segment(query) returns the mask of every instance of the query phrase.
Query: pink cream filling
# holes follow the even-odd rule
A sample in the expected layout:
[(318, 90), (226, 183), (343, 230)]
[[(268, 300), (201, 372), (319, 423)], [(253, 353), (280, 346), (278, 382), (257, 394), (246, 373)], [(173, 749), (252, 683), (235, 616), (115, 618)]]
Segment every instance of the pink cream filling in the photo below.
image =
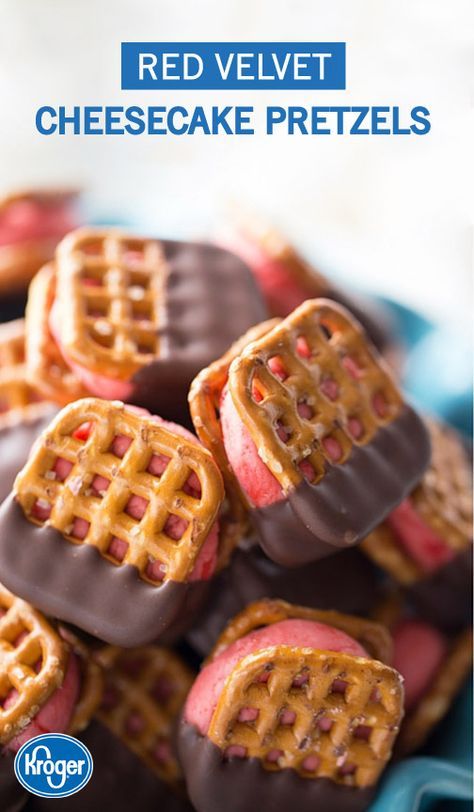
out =
[(394, 648), (393, 667), (404, 677), (405, 707), (408, 712), (414, 708), (430, 687), (445, 658), (447, 651), (447, 641), (438, 630), (426, 623), (418, 620), (403, 620), (397, 624), (392, 633)]
[(20, 200), (11, 204), (0, 216), (0, 246), (18, 244), (32, 240), (54, 238), (59, 238), (75, 227), (74, 219), (70, 210), (63, 204), (43, 206), (33, 200)]
[(386, 521), (393, 532), (398, 542), (414, 562), (426, 573), (432, 573), (455, 558), (455, 551), (450, 548), (443, 539), (430, 528), (416, 510), (409, 498), (405, 499), (389, 516)]

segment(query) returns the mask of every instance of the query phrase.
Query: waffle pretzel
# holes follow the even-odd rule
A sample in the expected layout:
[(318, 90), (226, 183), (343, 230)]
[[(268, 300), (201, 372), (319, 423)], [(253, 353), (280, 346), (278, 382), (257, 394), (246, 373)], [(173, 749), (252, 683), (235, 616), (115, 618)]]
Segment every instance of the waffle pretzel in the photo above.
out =
[[(172, 433), (154, 420), (126, 409), (123, 404), (90, 398), (78, 401), (64, 408), (40, 437), (28, 462), (15, 481), (14, 492), (27, 518), (38, 525), (44, 523), (31, 515), (35, 505), (51, 508), (48, 523), (72, 542), (79, 542), (73, 535), (75, 519), (81, 519), (89, 524), (84, 543), (94, 546), (102, 555), (116, 565), (131, 564), (137, 568), (142, 578), (157, 585), (146, 573), (150, 562), (160, 561), (165, 580), (186, 581), (191, 573), (199, 552), (215, 521), (223, 495), (222, 479), (210, 454), (200, 446)], [(170, 515), (178, 517), (188, 523), (179, 541), (165, 534), (165, 525)], [(126, 507), (132, 495), (140, 497), (148, 502), (143, 518), (138, 521), (126, 513)], [(159, 478), (146, 470), (152, 455), (165, 455), (169, 460), (165, 471)], [(133, 441), (122, 459), (110, 451), (115, 438), (124, 435)], [(59, 481), (52, 470), (58, 458), (67, 461), (73, 465), (65, 481)], [(190, 496), (183, 489), (191, 473), (198, 477), (201, 487), (201, 498)], [(90, 490), (95, 474), (105, 478), (110, 483), (105, 491), (95, 496)], [(128, 545), (122, 559), (117, 560), (108, 549), (113, 538)], [(86, 441), (74, 438), (73, 433), (86, 423), (92, 426)]]
[(0, 325), (0, 428), (19, 422), (24, 408), (36, 403), (42, 399), (36, 391), (26, 380), (25, 367), (25, 324), (23, 318)]
[(331, 610), (322, 610), (294, 605), (282, 600), (265, 598), (250, 604), (233, 618), (228, 624), (217, 640), (215, 645), (210, 654), (208, 660), (212, 661), (233, 643), (256, 629), (289, 619), (302, 619), (321, 623), (341, 630), (359, 642), (373, 658), (385, 662), (390, 662), (392, 655), (392, 645), (390, 636), (386, 629), (378, 623), (358, 617)]
[[(436, 532), (454, 552), (460, 552), (472, 543), (472, 486), (471, 469), (465, 449), (458, 435), (448, 427), (431, 419), (426, 422), (430, 432), (432, 452), (431, 463), (420, 483), (412, 493), (410, 499), (414, 507), (426, 524)], [(400, 583), (409, 586), (424, 577), (424, 571), (409, 555), (398, 541), (394, 532), (388, 523), (384, 522), (368, 535), (361, 545), (362, 550)]]
[(57, 305), (62, 318), (67, 311), (67, 318), (61, 321), (62, 340), (71, 360), (93, 372), (126, 380), (159, 355), (160, 345), (159, 333), (164, 283), (168, 268), (160, 241), (131, 236), (114, 229), (92, 229), (82, 228), (69, 234), (59, 245), (56, 254), (57, 276)]
[[(342, 451), (337, 465), (346, 461), (354, 445), (367, 445), (380, 428), (398, 417), (402, 407), (402, 399), (383, 361), (368, 344), (362, 330), (345, 309), (328, 300), (320, 299), (305, 302), (268, 334), (246, 348), (229, 368), (229, 387), (235, 407), (259, 450), (259, 454), (287, 494), (304, 479), (298, 465), (309, 460), (314, 470), (314, 485), (324, 476), (328, 462), (333, 463), (321, 441), (330, 437), (338, 442)], [(318, 391), (325, 378), (337, 385), (339, 394), (333, 401)], [(268, 364), (273, 358), (282, 366), (286, 378), (282, 380), (270, 371)], [(314, 412), (311, 420), (300, 417), (297, 406), (303, 402)], [(279, 439), (276, 429), (281, 418), (289, 435), (286, 444)], [(360, 377), (353, 377), (344, 364), (349, 357), (361, 372)], [(362, 427), (362, 433), (357, 440), (350, 430), (351, 421), (355, 418)], [(375, 398), (383, 398), (384, 414), (378, 414), (374, 405)]]
[[(15, 596), (0, 585), (0, 697), (0, 743), (5, 744), (24, 729), (30, 722), (49, 698), (62, 685), (67, 664), (67, 649), (56, 632), (41, 614), (29, 604)], [(4, 702), (12, 690), (17, 692), (16, 700), (8, 707), (4, 707)]]
[(106, 687), (103, 704), (98, 713), (98, 718), (164, 781), (175, 784), (180, 778), (181, 774), (173, 749), (172, 742), (175, 722), (192, 683), (193, 675), (181, 659), (170, 650), (156, 646), (148, 646), (121, 651), (111, 667), (105, 671)]
[(260, 338), (280, 323), (280, 319), (272, 319), (253, 327), (234, 343), (222, 357), (200, 372), (192, 382), (188, 397), (190, 412), (197, 435), (206, 448), (212, 453), (220, 469), (224, 479), (229, 508), (221, 519), (221, 565), (226, 564), (232, 551), (238, 542), (246, 526), (246, 500), (228, 461), (224, 447), (219, 417), (219, 412), (222, 393), (227, 382), (230, 364), (244, 349), (248, 344)]
[[(282, 645), (265, 649), (244, 658), (238, 663), (226, 681), (210, 723), (208, 738), (224, 751), (231, 747), (243, 748), (246, 756), (259, 758), (264, 768), (275, 771), (291, 767), (303, 778), (326, 777), (337, 783), (359, 787), (371, 786), (375, 783), (389, 758), (403, 712), (403, 691), (401, 678), (394, 670), (377, 661), (332, 652), (298, 648)], [(257, 720), (251, 724), (238, 721), (240, 712), (249, 707), (258, 709)], [(293, 725), (281, 724), (280, 719), (283, 711), (292, 711), (295, 715)], [(269, 677), (263, 682), (260, 677), (269, 673)]]
[(415, 708), (404, 719), (395, 749), (396, 755), (400, 757), (406, 756), (420, 748), (436, 725), (441, 721), (448, 711), (461, 688), (468, 677), (472, 667), (472, 649), (473, 645), (472, 630), (467, 629), (453, 640), (446, 659), (431, 685), (428, 691)]
[(71, 718), (67, 732), (71, 735), (76, 735), (85, 729), (101, 704), (104, 688), (104, 682), (102, 670), (98, 663), (93, 659), (90, 652), (84, 642), (77, 637), (70, 629), (64, 626), (60, 626), (60, 634), (79, 661), (81, 673), (80, 693)]
[(59, 404), (64, 405), (88, 394), (64, 361), (51, 333), (49, 325), (49, 317), (55, 294), (55, 272), (53, 263), (47, 263), (36, 275), (29, 286), (26, 314), (25, 360), (26, 366), (26, 376), (31, 385), (46, 398)]

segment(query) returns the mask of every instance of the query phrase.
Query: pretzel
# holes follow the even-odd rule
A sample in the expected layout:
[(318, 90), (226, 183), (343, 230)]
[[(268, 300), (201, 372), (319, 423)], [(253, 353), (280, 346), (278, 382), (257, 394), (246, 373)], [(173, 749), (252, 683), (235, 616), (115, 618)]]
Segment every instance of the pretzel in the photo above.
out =
[(472, 666), (472, 630), (468, 629), (455, 638), (444, 662), (427, 692), (412, 711), (404, 719), (396, 745), (396, 753), (397, 757), (403, 757), (419, 749), (426, 740), (434, 728), (447, 713), (460, 689), (468, 677)]
[(100, 720), (157, 775), (168, 783), (176, 783), (181, 776), (179, 766), (173, 751), (172, 741), (175, 722), (193, 681), (193, 675), (181, 659), (170, 650), (156, 646), (149, 646), (121, 651), (113, 666), (105, 672), (106, 686), (104, 701), (97, 715)]
[[(67, 648), (45, 618), (29, 604), (15, 596), (0, 585), (0, 696), (0, 743), (5, 744), (26, 727), (53, 693), (62, 685), (67, 664)], [(12, 689), (17, 692), (16, 700), (8, 707), (3, 706)]]
[(0, 325), (0, 428), (14, 424), (20, 421), (23, 415), (23, 410), (32, 404), (36, 404), (41, 399), (32, 386), (27, 382), (25, 374), (25, 324), (23, 318), (18, 320), (4, 323)]
[[(403, 712), (403, 691), (401, 678), (394, 670), (377, 661), (338, 653), (279, 645), (265, 649), (245, 657), (236, 665), (226, 682), (212, 717), (207, 735), (210, 740), (226, 753), (235, 752), (235, 746), (249, 758), (258, 757), (265, 769), (276, 771), (291, 767), (303, 778), (328, 778), (337, 783), (364, 788), (375, 783), (389, 758)], [(249, 707), (258, 711), (255, 723), (239, 722), (239, 713)], [(296, 715), (292, 724), (280, 723), (283, 711), (291, 711)]]
[(66, 365), (50, 331), (49, 317), (55, 294), (55, 272), (53, 263), (47, 263), (36, 275), (29, 286), (26, 314), (26, 332), (25, 343), (26, 365), (26, 376), (31, 385), (47, 399), (63, 405), (87, 395), (86, 389), (80, 384), (72, 370)]
[[(465, 449), (458, 435), (446, 426), (431, 419), (427, 421), (431, 438), (432, 454), (430, 466), (419, 484), (410, 496), (412, 504), (426, 524), (434, 530), (453, 551), (459, 552), (467, 548), (472, 542), (472, 490), (471, 469)], [(409, 555), (398, 541), (394, 532), (388, 523), (384, 522), (375, 529), (361, 544), (362, 550), (400, 583), (407, 586), (421, 580), (425, 575), (422, 569)]]
[(104, 688), (104, 681), (101, 667), (92, 657), (86, 645), (68, 628), (60, 625), (59, 630), (62, 639), (66, 641), (70, 649), (79, 661), (81, 673), (80, 694), (74, 708), (67, 732), (71, 735), (75, 735), (85, 729), (101, 704)]
[[(314, 470), (313, 484), (317, 484), (324, 476), (328, 462), (333, 463), (321, 440), (330, 438), (338, 442), (342, 452), (336, 464), (345, 463), (354, 445), (364, 446), (369, 443), (380, 428), (392, 422), (401, 412), (403, 401), (383, 361), (368, 344), (361, 328), (343, 308), (328, 300), (320, 299), (305, 302), (268, 334), (246, 348), (229, 368), (229, 387), (235, 407), (259, 450), (259, 455), (278, 481), (285, 495), (304, 480), (298, 464), (310, 462)], [(319, 386), (326, 378), (336, 385), (339, 395), (332, 401), (320, 392)], [(282, 380), (270, 371), (268, 364), (273, 358), (282, 366), (286, 378)], [(310, 420), (299, 416), (298, 405), (304, 401), (314, 413)], [(276, 430), (281, 417), (289, 435), (286, 443), (280, 440)], [(354, 378), (345, 366), (346, 359), (355, 362), (361, 373), (359, 378)], [(357, 440), (349, 428), (355, 419), (363, 429)], [(383, 398), (383, 415), (377, 413), (374, 403), (376, 398)]]
[[(210, 454), (200, 446), (172, 433), (154, 420), (126, 409), (123, 404), (90, 398), (75, 402), (64, 408), (40, 437), (28, 462), (15, 481), (14, 492), (27, 518), (37, 525), (45, 522), (34, 516), (35, 507), (50, 509), (48, 524), (60, 532), (71, 542), (82, 542), (74, 535), (76, 519), (89, 523), (83, 543), (91, 545), (115, 565), (130, 564), (137, 568), (141, 577), (156, 586), (158, 580), (150, 576), (149, 563), (159, 561), (164, 580), (186, 581), (191, 573), (199, 552), (215, 521), (223, 495), (223, 484), (218, 470)], [(126, 513), (127, 504), (132, 496), (144, 498), (148, 503), (143, 517), (138, 521)], [(167, 535), (165, 525), (170, 515), (179, 517), (188, 523), (179, 540)], [(165, 471), (159, 478), (147, 471), (152, 455), (166, 455), (169, 460)], [(111, 449), (115, 438), (124, 435), (132, 441), (124, 456), (119, 459)], [(202, 493), (199, 499), (182, 490), (193, 471), (199, 479)], [(59, 458), (72, 465), (64, 481), (58, 480), (53, 469)], [(104, 492), (93, 493), (92, 484), (96, 474), (110, 482)], [(113, 539), (122, 541), (123, 557), (118, 559), (109, 548)], [(91, 430), (86, 440), (73, 436), (86, 423)]]
[[(27, 284), (42, 265), (53, 258), (58, 237), (54, 236), (31, 237), (16, 242), (0, 246), (0, 292), (7, 293), (20, 289)], [(72, 189), (58, 190), (27, 190), (10, 195), (0, 200), (0, 218), (7, 212), (9, 208), (19, 203), (31, 201), (44, 208), (66, 205), (77, 197), (77, 191)]]
[(91, 371), (127, 380), (137, 371), (151, 362), (159, 354), (160, 344), (159, 333), (164, 282), (167, 271), (166, 261), (160, 242), (156, 240), (130, 236), (113, 229), (96, 230), (83, 228), (69, 234), (58, 247), (56, 254), (57, 274), (57, 300), (59, 310), (63, 315), (67, 306), (67, 317), (61, 324), (62, 337), (70, 359)]
[(282, 600), (265, 598), (250, 604), (230, 621), (219, 637), (207, 660), (212, 661), (233, 643), (256, 629), (289, 619), (302, 619), (321, 623), (341, 630), (359, 642), (373, 658), (385, 662), (390, 662), (392, 655), (392, 644), (390, 636), (386, 629), (378, 623), (354, 616), (331, 610), (320, 610), (294, 605)]
[(223, 391), (227, 383), (230, 364), (244, 349), (250, 343), (259, 339), (280, 323), (280, 319), (272, 319), (253, 327), (234, 343), (222, 357), (200, 372), (191, 384), (188, 399), (191, 416), (197, 434), (202, 443), (213, 455), (223, 475), (228, 503), (228, 509), (221, 518), (220, 523), (221, 553), (221, 565), (227, 563), (231, 554), (247, 525), (246, 516), (247, 502), (228, 461), (224, 446), (219, 416), (220, 403)]

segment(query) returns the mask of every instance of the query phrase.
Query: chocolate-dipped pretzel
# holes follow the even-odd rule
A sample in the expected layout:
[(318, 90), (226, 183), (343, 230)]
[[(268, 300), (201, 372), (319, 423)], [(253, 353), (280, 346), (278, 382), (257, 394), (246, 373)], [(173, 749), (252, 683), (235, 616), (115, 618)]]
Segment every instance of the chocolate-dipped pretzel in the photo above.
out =
[(276, 601), (261, 601), (240, 614), (224, 632), (188, 696), (179, 733), (179, 748), (191, 800), (199, 812), (217, 812), (224, 796), (230, 812), (246, 812), (261, 803), (275, 812), (289, 809), (291, 804), (302, 810), (362, 810), (367, 807), (380, 774), (390, 756), (402, 714), (403, 692), (400, 675), (371, 655), (389, 656), (390, 642), (387, 633), (376, 624), (330, 612), (310, 610)]
[(162, 421), (130, 410), (121, 403), (87, 399), (66, 406), (37, 441), (29, 460), (16, 479), (13, 494), (5, 501), (0, 513), (0, 563), (5, 583), (44, 611), (111, 643), (128, 646), (153, 641), (174, 623), (182, 622), (214, 570), (218, 543), (217, 515), (223, 498), (222, 478), (210, 454), (190, 435), (177, 427), (171, 429)]
[(186, 416), (186, 397), (190, 382), (199, 370), (221, 355), (245, 330), (265, 317), (265, 310), (252, 276), (242, 261), (228, 252), (211, 245), (157, 240), (128, 235), (112, 229), (82, 229), (67, 236), (56, 252), (57, 288), (51, 323), (55, 337), (66, 359), (90, 391), (101, 397), (116, 397), (148, 408), (172, 420)]
[(427, 423), (430, 432), (432, 452), (430, 465), (416, 488), (361, 544), (361, 549), (378, 565), (385, 570), (403, 587), (421, 615), (441, 628), (451, 631), (460, 630), (471, 623), (472, 613), (472, 486), (471, 465), (464, 444), (455, 431), (430, 418)]
[(247, 500), (266, 555), (284, 566), (298, 566), (357, 543), (404, 498), (419, 480), (429, 461), (429, 438), (420, 417), (404, 401), (381, 358), (350, 314), (335, 303), (320, 299), (307, 302), (260, 339), (249, 344), (230, 365), (227, 385), (221, 404), (220, 417), (226, 454)]

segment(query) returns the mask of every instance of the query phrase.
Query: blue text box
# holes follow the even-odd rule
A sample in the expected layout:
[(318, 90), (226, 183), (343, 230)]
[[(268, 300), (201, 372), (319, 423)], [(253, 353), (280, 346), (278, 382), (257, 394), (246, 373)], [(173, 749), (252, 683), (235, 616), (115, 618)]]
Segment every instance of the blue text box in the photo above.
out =
[(319, 89), (345, 89), (345, 42), (261, 43), (250, 42), (244, 43), (122, 42), (122, 89), (129, 90), (197, 89), (201, 90), (244, 89)]

